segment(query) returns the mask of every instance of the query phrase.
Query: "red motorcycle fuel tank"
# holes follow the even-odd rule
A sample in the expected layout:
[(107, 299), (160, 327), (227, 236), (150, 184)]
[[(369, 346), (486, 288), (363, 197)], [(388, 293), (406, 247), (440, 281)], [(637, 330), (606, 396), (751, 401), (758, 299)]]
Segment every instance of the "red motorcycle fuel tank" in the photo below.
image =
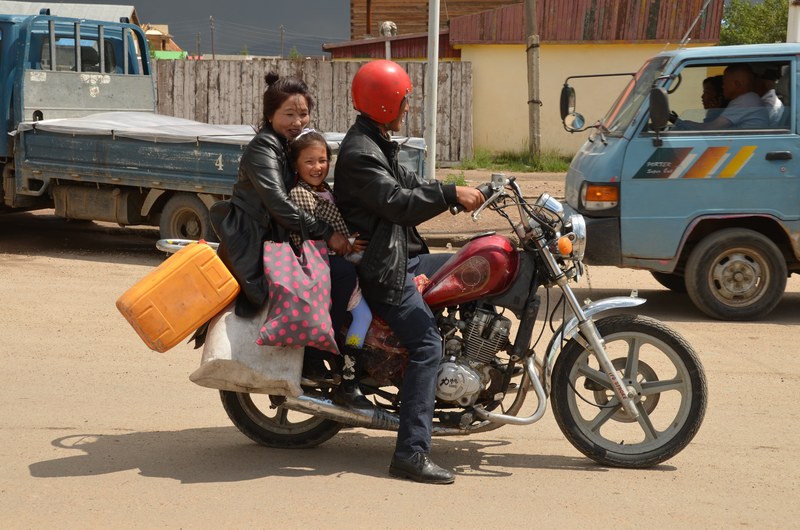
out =
[(517, 274), (520, 260), (517, 250), (508, 238), (493, 234), (473, 238), (452, 256), (433, 276), (423, 292), (423, 298), (431, 308), (436, 309), (475, 300), (484, 296), (502, 293), (510, 286)]

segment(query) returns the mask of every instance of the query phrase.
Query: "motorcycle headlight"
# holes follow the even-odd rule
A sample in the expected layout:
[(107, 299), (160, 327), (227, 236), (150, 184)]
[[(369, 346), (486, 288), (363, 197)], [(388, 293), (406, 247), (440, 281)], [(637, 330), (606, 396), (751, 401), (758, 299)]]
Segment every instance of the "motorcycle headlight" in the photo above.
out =
[(547, 220), (549, 225), (557, 231), (560, 231), (563, 220), (564, 209), (561, 203), (546, 193), (543, 193), (537, 200), (534, 205), (535, 210), (545, 219)]
[(586, 235), (587, 237), (586, 223), (583, 215), (577, 214), (573, 214), (567, 219), (566, 226), (570, 231), (568, 235), (572, 243), (572, 259), (579, 261), (583, 259), (586, 247)]

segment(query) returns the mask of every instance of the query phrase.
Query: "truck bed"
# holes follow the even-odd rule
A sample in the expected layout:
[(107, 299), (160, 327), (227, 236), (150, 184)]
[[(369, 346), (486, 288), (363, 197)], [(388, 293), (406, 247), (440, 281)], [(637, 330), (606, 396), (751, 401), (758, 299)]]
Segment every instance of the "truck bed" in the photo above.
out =
[(80, 118), (69, 118), (20, 123), (16, 134), (18, 187), (30, 193), (40, 189), (43, 193), (51, 179), (158, 188), (215, 194), (229, 194), (235, 179), (241, 154), (256, 132), (252, 127), (244, 125), (214, 125), (146, 112), (109, 112), (94, 114)]
[[(83, 117), (21, 122), (16, 132), (17, 151), (16, 166), (17, 188), (26, 194), (45, 193), (51, 180), (62, 179), (71, 181), (130, 186), (222, 195), (230, 194), (242, 153), (255, 134), (254, 127), (247, 125), (215, 125), (145, 112), (106, 112)], [(401, 145), (400, 162), (419, 174), (424, 174), (425, 143), (421, 138), (394, 137)], [(333, 152), (337, 152), (345, 133), (324, 133)]]

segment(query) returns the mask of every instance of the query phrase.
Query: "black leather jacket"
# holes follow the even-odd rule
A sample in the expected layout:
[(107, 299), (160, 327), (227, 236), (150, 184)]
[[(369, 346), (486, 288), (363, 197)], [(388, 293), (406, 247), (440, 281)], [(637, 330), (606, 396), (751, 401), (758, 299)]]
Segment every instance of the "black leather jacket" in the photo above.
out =
[(359, 268), (360, 286), (367, 300), (400, 305), (408, 258), (429, 251), (415, 227), (443, 212), (451, 205), (457, 204), (455, 185), (424, 180), (401, 165), (397, 158), (399, 145), (382, 135), (376, 124), (367, 118), (359, 116), (342, 141), (336, 161), (334, 191), (336, 202), (351, 232), (358, 232), (361, 239), (370, 240)]
[(255, 314), (268, 299), (268, 287), (263, 268), (262, 253), (263, 241), (288, 241), (287, 232), (301, 233), (301, 218), (305, 222), (310, 238), (327, 240), (334, 232), (329, 224), (298, 208), (291, 202), (288, 192), (294, 184), (294, 176), (287, 159), (287, 142), (267, 124), (253, 139), (241, 158), (237, 180), (234, 185), (230, 202), (216, 203), (212, 209), (212, 222), (221, 242), (218, 254), (240, 284), (242, 291), (237, 299), (236, 312), (240, 317)]

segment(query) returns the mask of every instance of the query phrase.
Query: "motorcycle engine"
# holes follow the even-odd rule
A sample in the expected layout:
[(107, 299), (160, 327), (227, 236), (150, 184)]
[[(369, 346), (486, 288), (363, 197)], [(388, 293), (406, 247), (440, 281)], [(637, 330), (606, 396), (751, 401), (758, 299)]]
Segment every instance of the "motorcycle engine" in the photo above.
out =
[(497, 353), (506, 347), (509, 341), (511, 321), (507, 318), (492, 311), (478, 308), (465, 324), (462, 340), (455, 338), (448, 340), (445, 346), (446, 361), (441, 363), (438, 370), (436, 396), (439, 400), (464, 406), (469, 406), (476, 403), (481, 393), (491, 382)]

